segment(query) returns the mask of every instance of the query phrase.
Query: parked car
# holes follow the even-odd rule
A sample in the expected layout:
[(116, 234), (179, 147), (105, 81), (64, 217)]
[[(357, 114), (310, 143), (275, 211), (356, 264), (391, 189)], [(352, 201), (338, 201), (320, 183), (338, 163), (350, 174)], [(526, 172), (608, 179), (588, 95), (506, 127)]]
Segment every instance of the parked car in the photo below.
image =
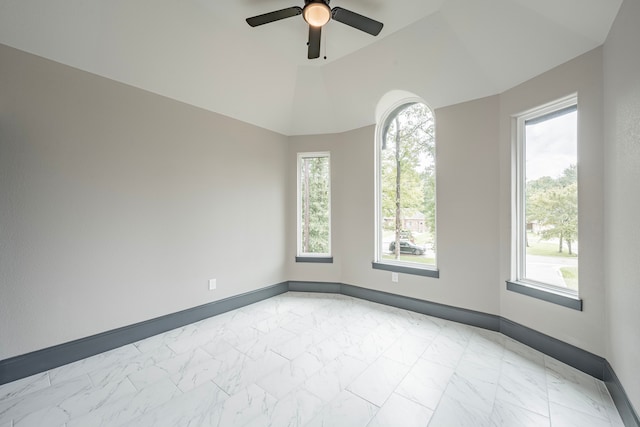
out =
[[(424, 254), (425, 249), (410, 242), (411, 241), (401, 240), (400, 243), (400, 253), (409, 254), (420, 255)], [(389, 246), (389, 251), (393, 253), (395, 250), (395, 241), (392, 241)]]

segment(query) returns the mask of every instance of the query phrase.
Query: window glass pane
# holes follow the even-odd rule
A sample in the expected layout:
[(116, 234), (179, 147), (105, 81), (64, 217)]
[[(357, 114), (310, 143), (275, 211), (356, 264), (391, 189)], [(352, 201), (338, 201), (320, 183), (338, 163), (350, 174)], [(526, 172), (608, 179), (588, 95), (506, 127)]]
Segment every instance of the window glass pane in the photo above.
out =
[(381, 146), (379, 172), (380, 176), (379, 227), (379, 259), (416, 264), (424, 266), (435, 266), (436, 262), (435, 148), (434, 123), (433, 113), (424, 103), (413, 103), (402, 107), (388, 118), (384, 125)]
[(522, 278), (574, 291), (578, 291), (578, 201), (577, 178), (577, 115), (576, 106), (572, 105), (525, 121), (524, 137), (525, 155), (524, 212), (524, 246), (524, 261), (521, 274)]
[(303, 155), (299, 157), (299, 217), (298, 221), (299, 227), (299, 254), (330, 254), (330, 178), (329, 155), (311, 156), (307, 157)]

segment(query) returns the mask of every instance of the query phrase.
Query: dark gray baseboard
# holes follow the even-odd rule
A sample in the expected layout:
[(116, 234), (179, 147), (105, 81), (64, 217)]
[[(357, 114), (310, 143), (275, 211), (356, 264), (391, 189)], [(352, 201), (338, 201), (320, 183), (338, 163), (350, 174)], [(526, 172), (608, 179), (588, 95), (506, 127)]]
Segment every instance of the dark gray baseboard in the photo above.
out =
[(638, 415), (635, 411), (621, 383), (610, 364), (605, 360), (604, 381), (610, 394), (623, 421), (625, 426), (630, 427), (640, 427), (640, 419)]
[(329, 282), (313, 282), (289, 281), (289, 291), (332, 293), (337, 293), (412, 311), (487, 329), (498, 331), (499, 323), (499, 318), (493, 315), (418, 299), (341, 283)]
[(0, 385), (41, 372), (45, 371), (125, 345), (232, 310), (263, 300), (288, 291), (288, 281), (282, 283), (224, 299), (138, 323), (32, 352), (0, 361)]
[(326, 293), (342, 293), (342, 284), (334, 282), (319, 282), (297, 281), (289, 281), (289, 291), (303, 292)]
[(343, 294), (362, 299), (412, 311), (461, 323), (486, 329), (497, 331), (499, 326), (499, 319), (497, 316), (485, 313), (452, 306), (446, 305), (385, 292), (368, 289), (351, 285), (343, 285)]
[(640, 427), (637, 416), (620, 382), (606, 359), (517, 323), (499, 316), (384, 292), (340, 283), (310, 282), (290, 282), (289, 291), (337, 293), (449, 320), (498, 332), (571, 366), (600, 380), (604, 381), (624, 422), (626, 427)]
[(0, 385), (57, 367), (125, 345), (232, 310), (290, 291), (332, 293), (343, 294), (349, 296), (499, 332), (605, 382), (626, 426), (640, 427), (637, 415), (613, 369), (605, 359), (574, 346), (499, 316), (346, 284), (330, 282), (289, 281), (142, 322), (0, 361)]
[(604, 371), (606, 360), (601, 357), (567, 343), (559, 340), (507, 319), (501, 317), (500, 322), (500, 332), (509, 337), (543, 353), (588, 374), (600, 380), (604, 380)]

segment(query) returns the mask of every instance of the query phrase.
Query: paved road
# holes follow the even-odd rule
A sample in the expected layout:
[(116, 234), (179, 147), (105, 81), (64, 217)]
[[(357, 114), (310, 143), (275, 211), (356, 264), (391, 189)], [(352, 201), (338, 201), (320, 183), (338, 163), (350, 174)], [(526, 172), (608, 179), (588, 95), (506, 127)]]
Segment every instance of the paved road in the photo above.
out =
[(527, 278), (545, 283), (552, 284), (557, 286), (566, 287), (566, 285), (559, 268), (570, 266), (571, 267), (577, 267), (579, 259), (575, 258), (527, 255), (526, 276)]

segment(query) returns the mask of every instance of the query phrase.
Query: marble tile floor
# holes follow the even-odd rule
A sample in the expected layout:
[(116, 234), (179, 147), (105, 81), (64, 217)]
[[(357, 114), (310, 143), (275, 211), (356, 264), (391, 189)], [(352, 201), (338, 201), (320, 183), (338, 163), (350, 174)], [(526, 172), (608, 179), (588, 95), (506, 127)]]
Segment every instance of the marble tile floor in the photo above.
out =
[(21, 380), (0, 386), (0, 427), (196, 426), (247, 427), (288, 426), (327, 427), (438, 426), (623, 426), (604, 383), (500, 334), (399, 309), (339, 295), (291, 292)]

